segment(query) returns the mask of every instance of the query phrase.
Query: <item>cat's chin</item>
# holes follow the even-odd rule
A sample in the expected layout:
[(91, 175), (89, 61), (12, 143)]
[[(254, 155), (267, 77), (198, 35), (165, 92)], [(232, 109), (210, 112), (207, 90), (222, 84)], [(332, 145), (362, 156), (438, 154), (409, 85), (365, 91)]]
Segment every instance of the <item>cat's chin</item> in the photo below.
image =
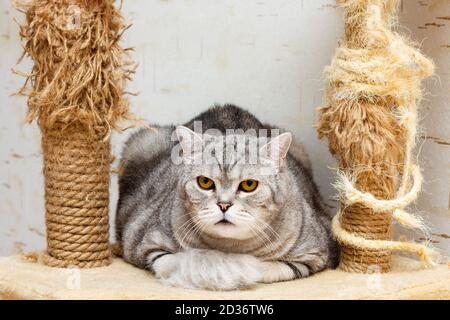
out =
[(241, 240), (245, 240), (249, 239), (253, 237), (253, 235), (250, 231), (228, 221), (223, 220), (209, 227), (205, 232), (210, 236), (217, 238), (230, 239)]

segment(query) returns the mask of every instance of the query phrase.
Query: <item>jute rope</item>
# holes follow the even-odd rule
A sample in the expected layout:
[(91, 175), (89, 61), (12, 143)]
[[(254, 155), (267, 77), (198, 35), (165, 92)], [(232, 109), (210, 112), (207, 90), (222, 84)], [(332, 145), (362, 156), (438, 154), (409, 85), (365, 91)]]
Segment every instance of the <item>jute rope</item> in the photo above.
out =
[(129, 112), (128, 103), (124, 98), (126, 81), (131, 79), (135, 66), (119, 43), (123, 33), (127, 28), (113, 0), (15, 0), (16, 7), (25, 14), (26, 20), (20, 27), (20, 35), (24, 41), (24, 53), (33, 60), (33, 69), (19, 93), (28, 96), (28, 121), (37, 119), (42, 133), (42, 145), (44, 161), (45, 197), (47, 237), (47, 250), (43, 260), (48, 266), (59, 267), (75, 266), (88, 268), (108, 265), (110, 260), (108, 211), (111, 152), (109, 140), (111, 129), (121, 129), (118, 125), (121, 120), (136, 120)]
[[(42, 145), (44, 157), (45, 196), (46, 204), (47, 245), (47, 253), (44, 257), (44, 262), (51, 266), (60, 267), (74, 266), (83, 267), (98, 267), (108, 265), (110, 257), (109, 246), (109, 222), (108, 218), (110, 166), (110, 148), (109, 141), (105, 141), (86, 132), (83, 128), (67, 130), (62, 135), (60, 130), (53, 128), (49, 130), (42, 128)], [(76, 166), (72, 165), (76, 161)]]
[(340, 267), (345, 271), (358, 272), (368, 272), (375, 267), (380, 271), (389, 271), (391, 251), (401, 251), (416, 254), (428, 265), (434, 264), (432, 258), (435, 253), (432, 249), (417, 243), (392, 241), (392, 218), (407, 228), (416, 228), (425, 231), (426, 227), (421, 219), (406, 212), (405, 208), (416, 199), (421, 188), (422, 178), (418, 165), (414, 163), (412, 156), (416, 136), (417, 118), (416, 104), (421, 100), (421, 80), (433, 73), (433, 64), (405, 39), (393, 31), (396, 20), (397, 0), (337, 0), (338, 4), (345, 9), (346, 37), (337, 49), (330, 67), (326, 68), (328, 106), (320, 109), (321, 116), (318, 126), (319, 137), (325, 137), (329, 140), (330, 151), (338, 157), (340, 168), (335, 185), (340, 195), (341, 206), (332, 222), (333, 233), (342, 246)]

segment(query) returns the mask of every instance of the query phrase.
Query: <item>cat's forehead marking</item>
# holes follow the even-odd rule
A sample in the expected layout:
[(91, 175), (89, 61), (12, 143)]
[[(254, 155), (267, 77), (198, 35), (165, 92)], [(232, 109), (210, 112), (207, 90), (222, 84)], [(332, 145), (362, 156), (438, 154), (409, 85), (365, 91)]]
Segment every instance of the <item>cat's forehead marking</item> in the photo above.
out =
[(209, 153), (211, 161), (208, 170), (209, 177), (216, 180), (220, 180), (221, 184), (228, 184), (245, 178), (249, 178), (258, 175), (258, 166), (253, 163), (258, 157), (256, 145), (253, 144), (257, 138), (239, 135), (234, 136), (210, 138), (206, 143), (213, 147), (213, 152)]
[(211, 165), (211, 176), (214, 178), (220, 178), (223, 174), (219, 164), (218, 163)]
[(229, 166), (227, 173), (227, 176), (232, 180), (236, 180), (242, 178), (242, 174), (243, 170), (242, 166), (236, 163), (232, 166)]

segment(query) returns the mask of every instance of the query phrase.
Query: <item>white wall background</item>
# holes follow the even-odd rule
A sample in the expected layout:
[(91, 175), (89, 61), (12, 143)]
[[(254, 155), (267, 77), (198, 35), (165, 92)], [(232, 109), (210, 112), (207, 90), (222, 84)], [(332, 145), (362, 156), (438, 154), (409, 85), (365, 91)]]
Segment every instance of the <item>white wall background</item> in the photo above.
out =
[[(313, 125), (317, 117), (314, 109), (321, 105), (323, 92), (322, 69), (329, 63), (342, 30), (341, 13), (332, 0), (233, 0), (221, 1), (199, 0), (124, 0), (123, 14), (134, 26), (126, 33), (125, 45), (136, 47), (134, 56), (140, 65), (130, 89), (141, 92), (139, 96), (132, 98), (132, 111), (141, 117), (163, 124), (184, 122), (214, 103), (234, 103), (249, 109), (262, 119), (287, 128), (305, 143), (313, 163), (316, 179), (329, 205), (334, 208), (336, 204), (331, 198), (334, 193), (329, 184), (334, 174), (327, 168), (335, 164), (328, 152), (326, 143), (318, 141)], [(26, 99), (10, 95), (22, 85), (23, 80), (10, 72), (21, 52), (17, 26), (13, 19), (23, 19), (7, 0), (0, 0), (0, 255), (45, 248), (43, 185), (41, 170), (40, 135), (36, 125), (25, 125), (23, 121), (26, 110)], [(436, 18), (450, 15), (450, 2), (435, 0), (403, 0), (401, 17), (402, 31), (421, 43), (423, 50), (435, 60), (437, 65), (437, 76), (425, 83), (428, 93), (422, 109), (424, 133), (420, 141), (420, 155), (426, 179), (424, 191), (414, 208), (422, 213), (433, 227), (435, 244), (449, 252), (450, 216), (450, 106), (450, 48), (450, 20)], [(114, 153), (118, 155), (127, 134), (113, 136)], [(112, 198), (111, 209), (113, 218), (117, 196), (117, 186), (115, 176), (111, 188)], [(26, 61), (19, 69), (27, 71), (30, 63)]]

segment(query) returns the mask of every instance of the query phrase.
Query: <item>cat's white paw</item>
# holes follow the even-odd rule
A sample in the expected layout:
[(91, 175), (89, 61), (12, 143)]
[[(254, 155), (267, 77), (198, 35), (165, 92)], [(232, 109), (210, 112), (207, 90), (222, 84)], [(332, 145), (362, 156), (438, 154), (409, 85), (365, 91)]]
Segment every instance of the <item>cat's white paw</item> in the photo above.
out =
[(219, 251), (209, 250), (194, 249), (192, 250), (166, 255), (156, 260), (153, 266), (156, 275), (163, 283), (174, 286), (195, 289), (224, 290), (230, 290), (247, 288), (260, 281), (262, 276), (261, 269), (261, 261), (255, 257), (249, 255), (224, 253)]

